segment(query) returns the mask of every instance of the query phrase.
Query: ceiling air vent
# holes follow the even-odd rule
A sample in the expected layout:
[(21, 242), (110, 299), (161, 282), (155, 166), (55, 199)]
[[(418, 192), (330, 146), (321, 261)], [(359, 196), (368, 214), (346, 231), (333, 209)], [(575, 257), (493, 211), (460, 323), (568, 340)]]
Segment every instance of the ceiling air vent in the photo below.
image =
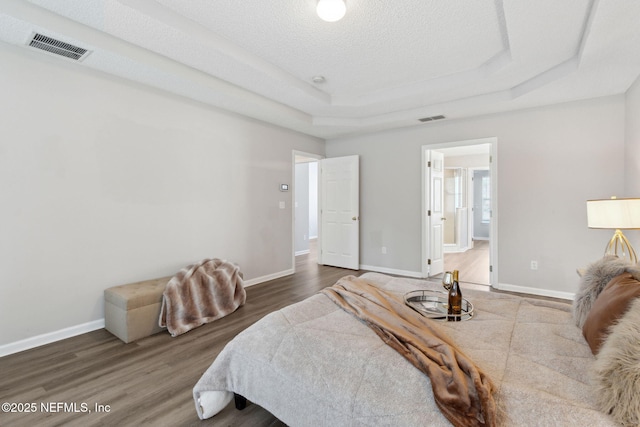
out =
[(438, 116), (434, 116), (417, 119), (421, 122), (426, 122), (438, 120), (445, 119), (445, 116), (443, 115), (436, 115)]
[(29, 46), (49, 52), (58, 55), (73, 59), (74, 60), (81, 60), (89, 51), (83, 48), (79, 47), (36, 33), (29, 42)]

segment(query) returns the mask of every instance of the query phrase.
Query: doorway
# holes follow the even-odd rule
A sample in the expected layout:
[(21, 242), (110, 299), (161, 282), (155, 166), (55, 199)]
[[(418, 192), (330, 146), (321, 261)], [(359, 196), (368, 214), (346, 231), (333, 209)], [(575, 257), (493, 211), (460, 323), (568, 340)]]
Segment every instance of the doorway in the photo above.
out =
[[(292, 265), (295, 273), (296, 255), (312, 254), (316, 263), (355, 270), (359, 270), (359, 156), (355, 155), (331, 158), (326, 158), (316, 154), (294, 151), (292, 158), (293, 167), (292, 177), (294, 192), (292, 203)], [(315, 248), (314, 254), (310, 252)]]
[(293, 151), (293, 158), (293, 228), (293, 265), (295, 271), (295, 257), (309, 254), (309, 258), (313, 258), (313, 262), (317, 262), (318, 216), (318, 203), (319, 199), (318, 190), (318, 163), (323, 157), (315, 154)]
[[(497, 138), (485, 138), (480, 140), (460, 141), (434, 145), (423, 146), (423, 158), (428, 158), (434, 151), (444, 156), (444, 175), (442, 193), (444, 210), (441, 219), (443, 224), (444, 236), (442, 240), (442, 250), (444, 262), (444, 271), (459, 270), (461, 282), (485, 285), (497, 285), (497, 200), (496, 196), (497, 146)], [(423, 217), (423, 251), (424, 255), (423, 276), (428, 277), (438, 277), (442, 269), (433, 269), (429, 263), (434, 244), (433, 236), (429, 236), (430, 224), (428, 192), (423, 191), (423, 203), (425, 210)], [(429, 170), (425, 166), (423, 174), (423, 184), (425, 188), (433, 184), (430, 179)]]

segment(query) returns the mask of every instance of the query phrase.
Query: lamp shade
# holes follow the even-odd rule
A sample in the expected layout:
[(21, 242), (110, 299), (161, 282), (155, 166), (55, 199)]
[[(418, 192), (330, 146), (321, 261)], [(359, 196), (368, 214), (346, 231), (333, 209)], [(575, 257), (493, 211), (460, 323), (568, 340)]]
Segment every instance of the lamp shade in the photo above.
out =
[(640, 198), (627, 198), (617, 199), (587, 200), (587, 215), (589, 228), (618, 229), (640, 229)]

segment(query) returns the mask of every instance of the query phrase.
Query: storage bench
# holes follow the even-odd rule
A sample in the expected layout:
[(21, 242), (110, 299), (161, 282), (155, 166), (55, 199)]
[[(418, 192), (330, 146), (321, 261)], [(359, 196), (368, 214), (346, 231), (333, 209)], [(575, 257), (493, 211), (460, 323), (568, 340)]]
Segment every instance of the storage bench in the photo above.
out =
[(151, 335), (166, 329), (159, 326), (159, 319), (163, 293), (167, 284), (172, 276), (143, 281), (109, 288), (104, 291), (105, 311), (105, 328), (126, 343)]

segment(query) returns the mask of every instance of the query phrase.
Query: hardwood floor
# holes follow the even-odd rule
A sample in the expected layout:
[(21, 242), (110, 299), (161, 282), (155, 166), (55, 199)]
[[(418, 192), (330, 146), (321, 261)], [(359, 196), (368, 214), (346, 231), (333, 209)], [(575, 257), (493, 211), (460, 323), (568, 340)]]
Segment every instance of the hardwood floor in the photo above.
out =
[[(192, 396), (192, 388), (225, 345), (237, 334), (270, 312), (299, 301), (334, 283), (342, 276), (363, 273), (326, 266), (317, 265), (315, 255), (296, 256), (296, 274), (253, 286), (247, 288), (247, 303), (232, 314), (173, 339), (166, 331), (126, 345), (105, 330), (99, 330), (30, 350), (0, 358), (0, 402), (13, 402), (17, 404), (36, 403), (36, 413), (0, 413), (0, 426), (89, 426), (94, 425), (127, 426), (147, 425), (162, 426), (279, 426), (284, 425), (268, 412), (256, 405), (249, 404), (245, 410), (237, 411), (232, 404), (211, 420), (201, 421), (197, 417)], [(77, 411), (83, 411), (84, 402), (92, 412), (69, 412), (73, 407), (58, 406), (58, 402), (77, 405)], [(95, 412), (95, 404), (109, 406), (109, 412)], [(42, 411), (41, 404), (50, 405), (59, 412)]]
[(473, 249), (460, 253), (445, 253), (444, 258), (444, 267), (445, 271), (452, 271), (457, 268), (460, 272), (460, 282), (484, 285), (490, 285), (489, 268), (489, 241), (475, 240)]

